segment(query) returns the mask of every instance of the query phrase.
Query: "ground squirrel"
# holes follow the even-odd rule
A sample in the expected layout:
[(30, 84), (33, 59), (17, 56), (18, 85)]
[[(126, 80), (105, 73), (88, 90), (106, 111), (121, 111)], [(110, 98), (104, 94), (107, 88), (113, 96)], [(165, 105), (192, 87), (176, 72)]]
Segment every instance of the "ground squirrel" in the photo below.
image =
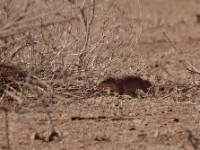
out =
[(99, 83), (97, 86), (99, 88), (105, 88), (109, 89), (109, 94), (113, 94), (113, 92), (117, 92), (120, 95), (127, 94), (132, 96), (136, 96), (136, 89), (139, 89), (147, 93), (152, 85), (148, 80), (143, 80), (142, 78), (138, 77), (131, 76), (127, 76), (122, 78), (117, 78), (111, 77), (107, 78)]
[(16, 79), (21, 78), (19, 79), (24, 78), (27, 76), (27, 72), (23, 70), (22, 69), (17, 67), (18, 66), (12, 66), (4, 64), (0, 64), (0, 76), (1, 80), (3, 78), (11, 78)]
[(19, 83), (15, 82), (18, 81), (25, 81), (25, 79), (27, 75), (27, 71), (25, 71), (20, 68), (16, 66), (13, 66), (0, 63), (0, 95), (1, 97), (4, 92), (4, 90), (8, 88), (8, 87), (12, 87), (13, 89), (18, 90), (19, 88)]

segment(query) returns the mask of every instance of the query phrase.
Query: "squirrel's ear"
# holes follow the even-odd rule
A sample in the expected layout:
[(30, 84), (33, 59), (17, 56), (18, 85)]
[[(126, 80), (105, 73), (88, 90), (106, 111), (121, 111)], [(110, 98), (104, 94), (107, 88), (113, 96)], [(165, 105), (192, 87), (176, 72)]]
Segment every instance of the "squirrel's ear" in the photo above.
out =
[(102, 80), (102, 83), (106, 83), (105, 79), (103, 82)]

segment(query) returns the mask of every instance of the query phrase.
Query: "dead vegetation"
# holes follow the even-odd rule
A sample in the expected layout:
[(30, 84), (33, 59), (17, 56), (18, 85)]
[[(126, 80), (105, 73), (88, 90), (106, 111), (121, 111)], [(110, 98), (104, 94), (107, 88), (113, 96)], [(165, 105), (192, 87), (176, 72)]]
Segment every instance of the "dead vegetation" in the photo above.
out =
[[(128, 1), (124, 2), (111, 0), (107, 1), (92, 0), (88, 1), (85, 0), (81, 1), (76, 0), (56, 1), (46, 0), (42, 1), (34, 0), (25, 0), (21, 1), (13, 0), (9, 0), (0, 2), (0, 55), (1, 59), (0, 64), (0, 91), (1, 95), (0, 104), (0, 110), (3, 114), (5, 135), (3, 138), (4, 143), (0, 143), (0, 147), (6, 149), (14, 149), (16, 144), (13, 129), (17, 132), (17, 128), (11, 127), (11, 122), (18, 123), (15, 118), (20, 118), (21, 122), (27, 124), (30, 129), (31, 133), (27, 133), (29, 140), (38, 140), (44, 142), (59, 141), (59, 138), (65, 138), (56, 126), (59, 121), (54, 118), (55, 108), (63, 106), (67, 109), (75, 104), (79, 105), (91, 98), (95, 99), (94, 105), (99, 105), (98, 99), (106, 96), (96, 89), (96, 82), (101, 78), (108, 75), (112, 76), (133, 75), (143, 77), (152, 82), (154, 86), (152, 87), (155, 92), (154, 96), (138, 91), (137, 100), (151, 100), (153, 99), (157, 101), (168, 100), (179, 103), (190, 102), (190, 103), (199, 104), (199, 87), (200, 87), (198, 67), (185, 55), (183, 51), (178, 49), (165, 32), (162, 39), (171, 49), (157, 58), (154, 56), (149, 58), (149, 52), (141, 52), (140, 42), (143, 30), (149, 29), (148, 25), (143, 25), (145, 16), (143, 16), (140, 1)], [(124, 108), (121, 105), (124, 99), (129, 101), (130, 97), (117, 96), (110, 99), (117, 99), (117, 103), (113, 100), (111, 103), (116, 106), (104, 106), (109, 113), (108, 107), (114, 107), (117, 111), (110, 117), (103, 114), (98, 116), (82, 116), (80, 111), (80, 115), (73, 115), (68, 117), (72, 123), (76, 121), (95, 121), (99, 122), (104, 121), (134, 121), (136, 117), (123, 115)], [(43, 120), (37, 119), (35, 121), (45, 125), (43, 129), (37, 128), (38, 124), (32, 122), (28, 115), (29, 114), (45, 116)], [(170, 72), (166, 64), (170, 64), (173, 70), (178, 66), (181, 70), (188, 71), (180, 78), (180, 72)], [(96, 142), (107, 141), (111, 142), (110, 137), (100, 135), (95, 138)], [(195, 145), (192, 139), (192, 135), (190, 132), (188, 139), (196, 150), (199, 148), (195, 138)], [(61, 117), (65, 111), (58, 109), (60, 113)], [(145, 139), (146, 136), (141, 135), (139, 139)], [(121, 116), (116, 116), (119, 110)], [(132, 4), (136, 9), (132, 10)], [(87, 103), (88, 107), (92, 105)], [(152, 42), (160, 42), (156, 40)]]

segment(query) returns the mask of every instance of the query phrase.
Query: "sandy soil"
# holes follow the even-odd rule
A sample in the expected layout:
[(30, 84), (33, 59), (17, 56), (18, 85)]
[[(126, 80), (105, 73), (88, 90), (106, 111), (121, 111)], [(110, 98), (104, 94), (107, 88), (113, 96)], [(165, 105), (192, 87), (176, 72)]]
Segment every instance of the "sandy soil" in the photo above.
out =
[[(13, 112), (8, 113), (9, 122), (9, 133), (11, 149), (49, 149), (72, 150), (82, 149), (89, 150), (97, 149), (114, 150), (173, 150), (189, 150), (200, 149), (200, 96), (199, 87), (197, 86), (185, 91), (171, 95), (165, 91), (158, 96), (141, 97), (135, 98), (127, 96), (111, 96), (104, 94), (97, 95), (93, 94), (88, 99), (74, 100), (68, 103), (67, 99), (53, 104), (49, 104), (48, 110), (50, 114), (52, 121), (59, 136), (51, 141), (33, 139), (34, 133), (40, 133), (47, 137), (50, 128), (48, 119), (47, 121), (46, 113), (38, 112), (21, 113), (20, 115)], [(148, 77), (155, 85), (165, 83), (165, 82), (190, 84), (200, 79), (200, 75), (196, 74), (193, 75), (187, 70), (188, 62), (197, 68), (200, 68), (200, 23), (197, 19), (197, 14), (200, 14), (200, 2), (197, 0), (170, 0), (166, 1), (162, 0), (140, 0), (143, 28), (137, 50), (133, 52), (136, 55), (140, 55), (148, 66)], [(0, 113), (1, 122), (0, 127), (0, 149), (6, 149), (7, 142), (5, 128), (6, 121), (5, 114), (2, 110)], [(139, 19), (137, 0), (134, 5), (128, 6), (128, 2), (121, 2), (131, 8)], [(176, 47), (176, 51), (163, 34), (164, 31)]]

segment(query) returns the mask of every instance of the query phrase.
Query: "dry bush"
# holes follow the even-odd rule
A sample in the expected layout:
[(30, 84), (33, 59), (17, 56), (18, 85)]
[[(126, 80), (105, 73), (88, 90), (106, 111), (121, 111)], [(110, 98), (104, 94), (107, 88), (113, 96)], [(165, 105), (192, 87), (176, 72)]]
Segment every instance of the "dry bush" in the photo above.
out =
[(92, 0), (88, 1), (39, 1), (35, 0), (27, 1), (25, 0), (20, 2), (13, 0), (1, 2), (1, 6), (0, 43), (1, 63), (9, 64), (19, 66), (28, 72), (28, 76), (22, 90), (25, 98), (24, 103), (27, 107), (30, 103), (29, 99), (41, 100), (45, 98), (45, 105), (48, 105), (56, 99), (77, 98), (85, 98), (92, 95), (95, 91), (94, 86), (96, 81), (101, 77), (105, 75), (113, 75), (136, 74), (141, 75), (144, 71), (145, 66), (142, 62), (142, 57), (132, 54), (137, 49), (140, 36), (142, 31), (141, 20), (136, 20), (130, 9), (125, 9), (120, 1), (111, 1), (104, 2)]
[[(1, 64), (8, 64), (14, 68), (9, 68), (11, 74), (6, 76), (12, 76), (15, 72), (16, 68), (21, 68), (21, 70), (26, 72), (26, 76), (21, 81), (14, 77), (6, 83), (4, 94), (1, 98), (1, 104), (7, 104), (0, 110), (5, 111), (7, 120), (8, 118), (7, 113), (11, 106), (16, 114), (21, 109), (29, 112), (32, 109), (42, 106), (48, 118), (50, 124), (51, 134), (55, 131), (51, 119), (50, 114), (47, 110), (47, 106), (51, 106), (52, 104), (63, 103), (65, 104), (72, 101), (89, 97), (94, 96), (96, 81), (101, 77), (107, 75), (142, 74), (145, 67), (142, 63), (142, 57), (133, 54), (133, 51), (137, 50), (140, 36), (142, 31), (141, 20), (136, 20), (132, 14), (131, 9), (125, 9), (120, 1), (109, 0), (105, 2), (93, 0), (87, 1), (70, 0), (66, 1), (64, 0), (54, 1), (46, 0), (42, 1), (38, 0), (24, 0), (19, 2), (18, 0), (0, 1), (0, 50)], [(8, 142), (7, 146), (10, 147), (9, 139), (7, 134)], [(17, 85), (17, 88), (13, 87), (12, 84)], [(9, 126), (6, 133), (9, 133)], [(7, 122), (6, 126), (10, 125)]]

